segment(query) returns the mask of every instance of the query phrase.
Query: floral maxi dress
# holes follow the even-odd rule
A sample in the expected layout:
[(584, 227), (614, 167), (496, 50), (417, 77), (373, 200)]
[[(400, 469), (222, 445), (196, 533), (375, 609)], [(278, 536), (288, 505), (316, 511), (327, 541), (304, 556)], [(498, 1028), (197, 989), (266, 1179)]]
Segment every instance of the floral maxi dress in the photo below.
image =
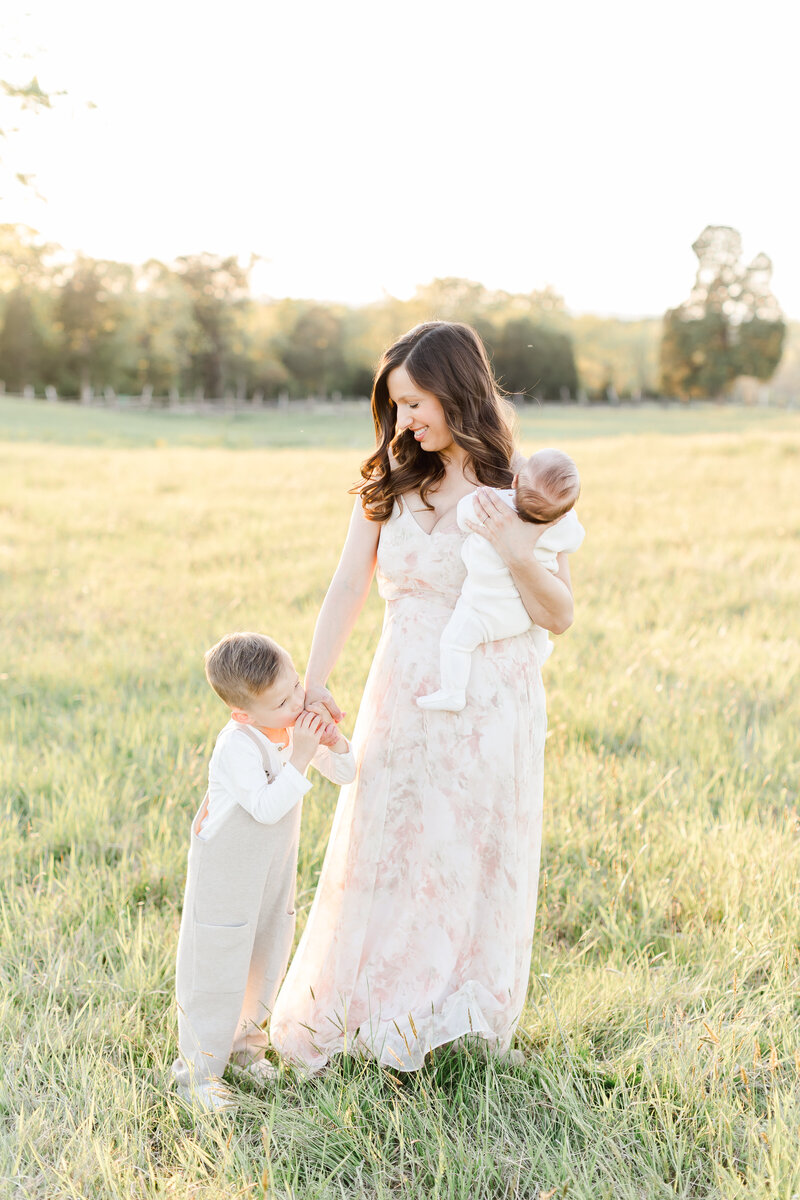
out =
[(395, 1070), (419, 1069), (427, 1050), (470, 1034), (481, 1035), (502, 1053), (509, 1045), (526, 996), (539, 875), (546, 712), (540, 669), (530, 632), (480, 646), (474, 653), (466, 707), (459, 713), (420, 710), (414, 700), (439, 687), (439, 637), (457, 599), (466, 570), (459, 553), (464, 535), (454, 525), (425, 533), (406, 504), (396, 506), (380, 532), (377, 582), (386, 607), (383, 630), (367, 681), (353, 737), (357, 766), (356, 780), (341, 791), (319, 884), (302, 939), (276, 1002), (271, 1024), (271, 1039), (282, 1056), (316, 1070), (339, 1052), (367, 1053)]

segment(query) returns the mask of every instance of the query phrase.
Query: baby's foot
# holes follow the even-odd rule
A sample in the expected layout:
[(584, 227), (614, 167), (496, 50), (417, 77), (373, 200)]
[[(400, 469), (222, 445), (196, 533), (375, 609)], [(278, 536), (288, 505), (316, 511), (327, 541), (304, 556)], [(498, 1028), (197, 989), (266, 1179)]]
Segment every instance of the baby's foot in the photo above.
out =
[(418, 697), (416, 703), (421, 709), (458, 712), (464, 709), (466, 702), (465, 692), (440, 690), (429, 695)]

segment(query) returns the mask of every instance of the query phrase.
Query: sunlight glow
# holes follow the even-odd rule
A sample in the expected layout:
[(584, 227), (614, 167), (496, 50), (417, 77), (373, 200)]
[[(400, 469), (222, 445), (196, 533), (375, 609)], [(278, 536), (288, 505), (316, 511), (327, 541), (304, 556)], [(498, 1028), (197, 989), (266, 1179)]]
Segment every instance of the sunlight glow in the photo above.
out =
[[(500, 0), (488, 10), (473, 2), (405, 3), (402, 12), (358, 0), (297, 6), (237, 0), (221, 9), (183, 1), (109, 5), (101, 0), (10, 2), (6, 4), (14, 79), (37, 73), (43, 88), (67, 91), (52, 111), (28, 118), (6, 148), (16, 169), (35, 172), (38, 192), (6, 194), (2, 220), (26, 222), (69, 249), (134, 262), (202, 251), (263, 256), (253, 278), (257, 294), (310, 296), (361, 303), (388, 292), (402, 296), (436, 276), (456, 275), (520, 293), (552, 283), (574, 311), (656, 315), (687, 297), (696, 271), (690, 244), (708, 222), (738, 227), (749, 259), (762, 249), (774, 260), (774, 291), (788, 316), (800, 316), (800, 259), (792, 155), (794, 53), (787, 5), (768, 0), (753, 11), (738, 4), (671, 5), (668, 12), (624, 0), (556, 6)], [(747, 61), (748, 86), (738, 83), (737, 64)], [(726, 68), (709, 70), (703, 46)], [(726, 118), (716, 121), (721, 89)]]

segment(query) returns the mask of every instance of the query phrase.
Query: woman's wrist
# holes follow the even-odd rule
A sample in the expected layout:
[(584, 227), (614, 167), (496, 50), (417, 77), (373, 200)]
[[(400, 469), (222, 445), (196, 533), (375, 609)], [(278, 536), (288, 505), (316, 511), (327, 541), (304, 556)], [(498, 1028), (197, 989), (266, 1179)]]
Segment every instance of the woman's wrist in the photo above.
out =
[(337, 723), (346, 715), (341, 711), (328, 687), (323, 684), (313, 684), (306, 680), (305, 685), (305, 707), (310, 710)]
[(510, 571), (536, 576), (538, 573), (537, 569), (540, 565), (535, 558), (534, 553), (537, 538), (531, 538), (528, 528), (516, 531), (516, 535), (504, 547), (497, 548)]

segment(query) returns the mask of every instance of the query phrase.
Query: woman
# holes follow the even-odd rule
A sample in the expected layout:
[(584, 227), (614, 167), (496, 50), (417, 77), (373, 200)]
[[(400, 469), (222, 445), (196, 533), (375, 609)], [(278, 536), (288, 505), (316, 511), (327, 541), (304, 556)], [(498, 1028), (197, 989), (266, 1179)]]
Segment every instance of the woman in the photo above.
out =
[[(417, 1070), (429, 1049), (474, 1033), (500, 1054), (507, 1051), (526, 996), (540, 859), (545, 698), (531, 633), (487, 644), (475, 651), (466, 708), (459, 714), (421, 710), (415, 699), (438, 686), (439, 639), (465, 578), (455, 511), (459, 499), (482, 485), (509, 488), (516, 465), (508, 410), (497, 391), (483, 345), (473, 329), (456, 323), (432, 322), (411, 330), (386, 352), (376, 375), (372, 401), (378, 448), (366, 461), (343, 553), (317, 621), (306, 678), (307, 704), (340, 715), (325, 684), (364, 602), (377, 564), (380, 593), (386, 601), (385, 620), (353, 735), (359, 772), (354, 783), (342, 790), (321, 877), (304, 934), (276, 1004), (271, 1025), (272, 1040), (281, 1054), (316, 1071), (339, 1051), (365, 1052), (394, 1069)], [(559, 634), (572, 622), (572, 597), (566, 557), (554, 576), (534, 560), (535, 531), (489, 491), (478, 491), (476, 525), (506, 561), (533, 622)]]

